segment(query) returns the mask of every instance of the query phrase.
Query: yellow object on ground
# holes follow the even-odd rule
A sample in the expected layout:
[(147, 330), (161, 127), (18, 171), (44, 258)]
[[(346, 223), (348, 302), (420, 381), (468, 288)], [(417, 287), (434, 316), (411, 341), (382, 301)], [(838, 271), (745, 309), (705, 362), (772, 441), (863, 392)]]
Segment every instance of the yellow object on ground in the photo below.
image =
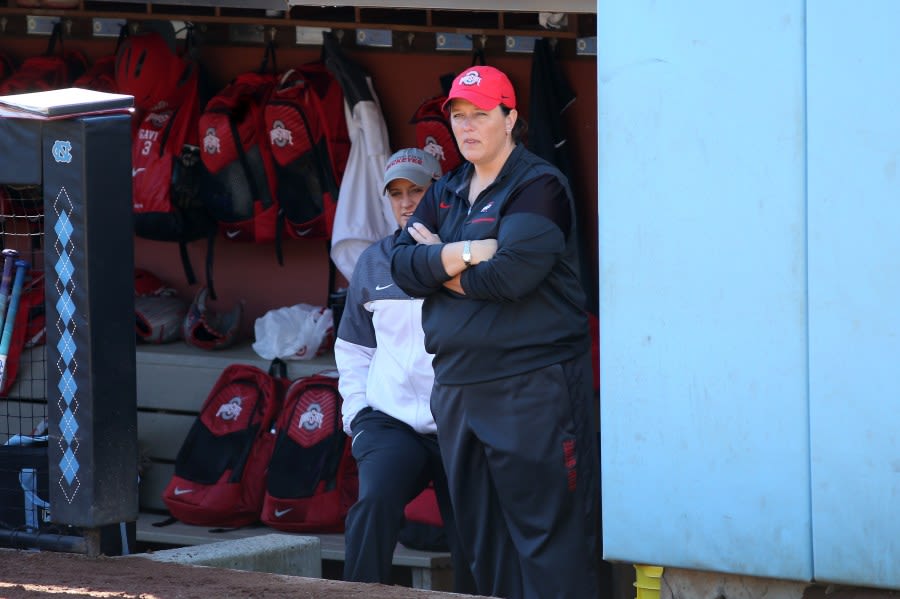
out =
[(637, 590), (636, 599), (659, 599), (661, 578), (663, 573), (663, 567), (658, 566), (642, 565), (635, 564), (636, 580), (634, 584)]

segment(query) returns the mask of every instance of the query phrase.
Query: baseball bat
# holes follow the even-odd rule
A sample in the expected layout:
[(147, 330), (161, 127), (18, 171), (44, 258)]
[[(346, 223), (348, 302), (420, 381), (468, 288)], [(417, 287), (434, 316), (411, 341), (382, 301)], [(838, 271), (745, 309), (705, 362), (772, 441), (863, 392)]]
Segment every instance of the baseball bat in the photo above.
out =
[(2, 338), (0, 338), (0, 390), (5, 383), (6, 375), (6, 364), (9, 353), (16, 316), (21, 298), (26, 271), (30, 265), (27, 261), (19, 259), (15, 261), (16, 271), (9, 300), (9, 304), (6, 317), (2, 331)]
[(2, 279), (0, 279), (0, 331), (2, 331), (4, 324), (4, 320), (12, 282), (14, 262), (18, 256), (18, 251), (13, 249), (4, 249), (2, 252), (4, 259), (2, 275)]

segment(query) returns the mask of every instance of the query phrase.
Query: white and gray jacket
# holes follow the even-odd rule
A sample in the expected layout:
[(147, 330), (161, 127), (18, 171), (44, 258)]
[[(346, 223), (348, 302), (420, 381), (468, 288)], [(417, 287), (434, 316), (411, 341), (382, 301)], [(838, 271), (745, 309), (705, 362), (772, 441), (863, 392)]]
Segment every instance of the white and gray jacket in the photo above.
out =
[(350, 425), (361, 409), (371, 407), (406, 423), (419, 433), (436, 433), (436, 427), (430, 408), (430, 396), (434, 379), (431, 354), (425, 352), (421, 316), (423, 300), (410, 297), (394, 283), (390, 273), (390, 255), (397, 233), (373, 244), (361, 254), (351, 281), (334, 348), (337, 367), (340, 373), (339, 389), (343, 398), (342, 419), (345, 432), (351, 434)]
[(328, 69), (338, 81), (343, 91), (345, 115), (351, 147), (341, 182), (332, 231), (330, 257), (339, 271), (350, 281), (360, 255), (368, 246), (389, 234), (396, 228), (396, 220), (389, 204), (382, 197), (384, 167), (391, 153), (388, 132), (382, 109), (371, 79), (361, 66), (346, 56), (341, 49), (340, 42), (333, 32), (327, 32), (323, 37), (323, 59)]

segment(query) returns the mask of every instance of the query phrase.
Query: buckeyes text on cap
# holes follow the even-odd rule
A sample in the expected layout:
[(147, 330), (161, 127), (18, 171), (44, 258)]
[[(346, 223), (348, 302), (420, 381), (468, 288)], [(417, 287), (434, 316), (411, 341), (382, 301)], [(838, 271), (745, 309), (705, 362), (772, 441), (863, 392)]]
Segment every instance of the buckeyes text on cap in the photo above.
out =
[(433, 155), (419, 148), (405, 148), (394, 153), (388, 160), (385, 166), (383, 182), (383, 191), (386, 191), (390, 182), (399, 178), (406, 179), (418, 185), (424, 186), (441, 177), (442, 171), (440, 164)]

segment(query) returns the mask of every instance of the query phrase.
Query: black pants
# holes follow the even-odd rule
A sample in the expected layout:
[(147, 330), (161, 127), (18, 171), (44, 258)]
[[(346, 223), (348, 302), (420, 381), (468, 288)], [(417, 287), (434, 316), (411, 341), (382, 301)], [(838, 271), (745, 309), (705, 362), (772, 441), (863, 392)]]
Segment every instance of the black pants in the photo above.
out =
[(593, 599), (598, 595), (597, 567), (599, 560), (599, 468), (590, 357), (587, 356), (520, 375), (483, 383), (463, 385), (435, 385), (431, 400), (460, 536), (474, 577), (478, 594), (514, 599)]
[(406, 424), (382, 412), (366, 409), (357, 416), (352, 424), (353, 452), (359, 471), (359, 499), (351, 508), (346, 519), (344, 577), (346, 581), (391, 583), (392, 556), (405, 520), (403, 512), (406, 505), (433, 481), (453, 561), (455, 591), (473, 593), (474, 587), (466, 562), (459, 549), (455, 523), (449, 500), (446, 481), (436, 436), (419, 434)]

